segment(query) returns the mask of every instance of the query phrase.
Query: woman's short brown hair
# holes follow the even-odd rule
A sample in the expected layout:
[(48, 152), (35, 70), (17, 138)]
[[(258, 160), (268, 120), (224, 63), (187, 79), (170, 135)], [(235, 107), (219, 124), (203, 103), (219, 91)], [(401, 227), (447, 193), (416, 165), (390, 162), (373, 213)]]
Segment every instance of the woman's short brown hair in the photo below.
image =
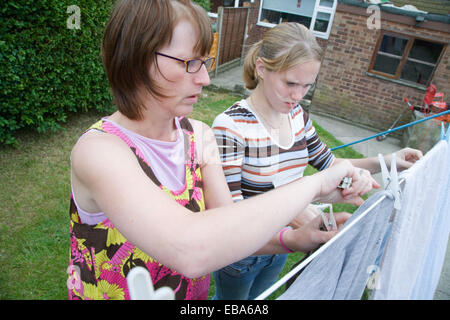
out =
[(199, 6), (188, 0), (119, 0), (114, 7), (104, 33), (101, 50), (102, 60), (109, 82), (117, 109), (128, 118), (134, 120), (142, 120), (142, 112), (145, 107), (142, 98), (142, 88), (155, 97), (166, 97), (150, 75), (149, 70), (152, 63), (156, 63), (156, 51), (165, 45), (170, 43), (174, 28), (181, 19), (186, 19), (191, 22), (197, 33), (198, 40), (194, 48), (201, 56), (207, 56), (212, 45), (213, 37), (210, 21), (205, 11)]

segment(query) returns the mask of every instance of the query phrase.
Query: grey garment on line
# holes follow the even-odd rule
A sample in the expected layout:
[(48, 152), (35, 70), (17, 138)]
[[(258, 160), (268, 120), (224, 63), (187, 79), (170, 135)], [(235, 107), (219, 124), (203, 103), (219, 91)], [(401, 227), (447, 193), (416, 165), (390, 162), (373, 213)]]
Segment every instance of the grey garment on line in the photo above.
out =
[(389, 221), (394, 209), (390, 194), (385, 191), (380, 191), (370, 197), (360, 206), (346, 223), (345, 227), (383, 196), (389, 195), (333, 243), (307, 265), (295, 281), (278, 299), (283, 300), (318, 300), (322, 299), (329, 300), (350, 300), (361, 299), (369, 277), (376, 268), (374, 264), (380, 253), (381, 246), (389, 225)]

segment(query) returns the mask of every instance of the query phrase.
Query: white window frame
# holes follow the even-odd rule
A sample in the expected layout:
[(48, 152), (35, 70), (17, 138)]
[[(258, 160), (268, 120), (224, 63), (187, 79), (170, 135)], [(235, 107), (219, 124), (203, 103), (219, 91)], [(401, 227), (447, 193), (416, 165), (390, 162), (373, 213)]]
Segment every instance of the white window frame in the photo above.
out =
[[(320, 0), (316, 0), (315, 8), (313, 14), (311, 22), (310, 29), (316, 36), (324, 39), (328, 39), (330, 33), (334, 18), (335, 12), (336, 12), (337, 0), (333, 0), (333, 5), (330, 9), (330, 7), (320, 6)], [(314, 30), (314, 28), (318, 13), (325, 13), (330, 14), (330, 19), (327, 28), (326, 32), (321, 32)]]
[[(313, 33), (317, 37), (322, 38), (328, 40), (335, 14), (337, 5), (337, 0), (333, 0), (333, 6), (331, 7), (320, 6), (320, 0), (315, 0), (315, 5), (309, 28)], [(315, 31), (314, 28), (318, 13), (325, 13), (330, 14), (330, 19), (327, 27), (327, 31), (323, 32)], [(260, 26), (272, 28), (276, 26), (276, 24), (265, 22), (260, 21), (262, 10), (263, 0), (260, 1), (257, 25)]]

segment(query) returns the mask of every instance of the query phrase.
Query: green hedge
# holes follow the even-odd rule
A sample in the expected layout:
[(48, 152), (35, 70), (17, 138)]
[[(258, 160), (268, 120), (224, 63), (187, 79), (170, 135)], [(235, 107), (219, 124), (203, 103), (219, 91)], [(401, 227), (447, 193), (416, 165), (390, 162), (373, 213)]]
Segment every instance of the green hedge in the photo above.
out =
[(201, 6), (207, 11), (211, 10), (210, 9), (210, 0), (195, 0), (192, 2), (195, 2)]
[[(22, 0), (18, 1), (8, 1), (0, 6), (0, 63), (1, 67), (0, 80), (0, 144), (16, 145), (15, 134), (18, 129), (31, 128), (41, 132), (54, 131), (60, 127), (70, 113), (94, 108), (100, 110), (110, 109), (112, 98), (110, 94), (106, 76), (101, 63), (100, 48), (103, 30), (107, 20), (112, 2), (108, 0), (73, 0), (67, 1), (45, 0), (33, 1)], [(80, 29), (68, 29), (67, 22), (74, 12), (67, 13), (67, 8), (74, 3), (80, 8)]]
[[(0, 145), (17, 145), (15, 134), (19, 129), (30, 128), (40, 133), (58, 130), (71, 113), (95, 109), (106, 112), (112, 111), (112, 97), (110, 93), (106, 75), (103, 69), (100, 56), (100, 47), (104, 29), (114, 0), (47, 0), (31, 1), (27, 0), (11, 1), (6, 0), (0, 7)], [(68, 12), (68, 7), (75, 5), (80, 9), (80, 29), (68, 28), (68, 20), (73, 24), (73, 11)], [(204, 8), (209, 9), (209, 0), (197, 0)]]

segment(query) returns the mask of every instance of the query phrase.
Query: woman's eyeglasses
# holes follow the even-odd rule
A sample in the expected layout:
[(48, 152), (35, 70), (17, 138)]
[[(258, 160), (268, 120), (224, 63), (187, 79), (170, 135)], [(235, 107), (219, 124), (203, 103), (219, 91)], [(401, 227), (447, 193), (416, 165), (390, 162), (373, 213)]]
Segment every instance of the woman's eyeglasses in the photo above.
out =
[(189, 73), (195, 73), (199, 71), (203, 64), (205, 66), (207, 70), (207, 71), (211, 71), (211, 69), (215, 61), (215, 57), (209, 57), (205, 59), (189, 59), (185, 60), (181, 59), (161, 53), (157, 52), (156, 53), (156, 54), (162, 56), (176, 60), (184, 63), (186, 68), (186, 72)]

